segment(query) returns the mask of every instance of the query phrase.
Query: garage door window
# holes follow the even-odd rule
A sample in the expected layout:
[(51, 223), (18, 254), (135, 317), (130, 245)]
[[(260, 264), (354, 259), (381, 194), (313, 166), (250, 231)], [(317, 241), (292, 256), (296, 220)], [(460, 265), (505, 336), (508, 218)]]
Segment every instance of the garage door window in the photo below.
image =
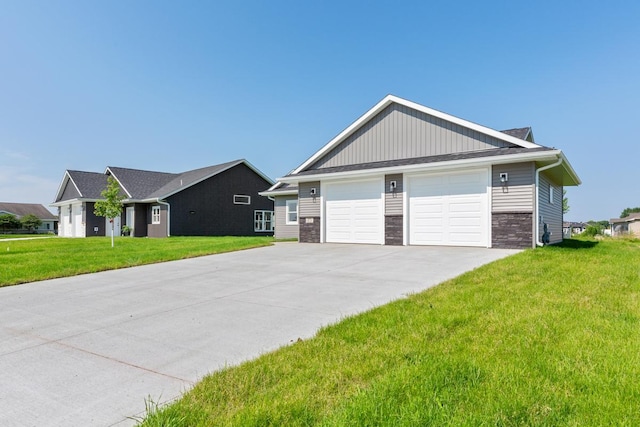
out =
[(273, 223), (273, 211), (261, 210), (256, 210), (254, 213), (255, 222), (254, 220), (254, 231), (259, 232), (271, 232), (274, 230)]

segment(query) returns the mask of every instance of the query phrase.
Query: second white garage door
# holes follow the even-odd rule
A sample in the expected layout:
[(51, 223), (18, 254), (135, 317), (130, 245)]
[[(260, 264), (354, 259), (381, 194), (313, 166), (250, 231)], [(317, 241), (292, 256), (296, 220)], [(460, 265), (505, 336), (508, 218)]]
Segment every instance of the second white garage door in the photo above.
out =
[(409, 182), (409, 244), (417, 245), (479, 246), (484, 247), (488, 246), (487, 203), (487, 192), (488, 174), (486, 170), (479, 171), (450, 174), (410, 177)]
[(334, 243), (360, 243), (383, 244), (383, 237), (382, 180), (381, 179), (343, 183), (327, 184), (323, 191), (325, 192), (326, 241)]

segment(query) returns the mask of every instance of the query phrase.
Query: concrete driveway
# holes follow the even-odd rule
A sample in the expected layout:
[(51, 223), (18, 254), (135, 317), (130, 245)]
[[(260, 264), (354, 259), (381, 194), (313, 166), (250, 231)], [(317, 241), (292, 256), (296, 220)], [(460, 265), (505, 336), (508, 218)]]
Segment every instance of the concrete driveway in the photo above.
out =
[(438, 247), (418, 247), (279, 243), (270, 247), (28, 284), (0, 289), (0, 426), (122, 426), (135, 424), (131, 417), (143, 415), (146, 397), (160, 403), (174, 399), (211, 371), (252, 358), (301, 338), (312, 337), (321, 326), (337, 322), (342, 318), (425, 289), (481, 265), (517, 252), (512, 250)]

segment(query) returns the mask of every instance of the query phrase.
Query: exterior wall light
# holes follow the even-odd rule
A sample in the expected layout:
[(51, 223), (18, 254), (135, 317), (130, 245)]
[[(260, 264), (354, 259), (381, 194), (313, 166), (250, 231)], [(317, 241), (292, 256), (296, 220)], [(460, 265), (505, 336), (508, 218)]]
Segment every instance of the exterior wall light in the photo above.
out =
[(311, 196), (315, 196), (317, 192), (316, 188), (314, 187), (310, 189), (310, 194)]
[(393, 180), (391, 180), (389, 186), (389, 191), (391, 192), (395, 192), (397, 188), (397, 181)]
[(503, 185), (504, 184), (508, 182), (508, 173), (500, 173), (500, 181)]

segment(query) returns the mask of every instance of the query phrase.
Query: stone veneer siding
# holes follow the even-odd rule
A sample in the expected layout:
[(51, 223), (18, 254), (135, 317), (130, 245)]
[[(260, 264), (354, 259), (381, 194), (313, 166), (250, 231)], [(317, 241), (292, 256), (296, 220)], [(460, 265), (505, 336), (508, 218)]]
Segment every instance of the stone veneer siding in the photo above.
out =
[(533, 245), (533, 214), (529, 212), (494, 212), (492, 215), (492, 248), (522, 249), (531, 248)]
[(403, 245), (403, 215), (385, 215), (385, 245)]
[(307, 217), (303, 218), (299, 218), (299, 242), (306, 243), (320, 243), (320, 217)]

